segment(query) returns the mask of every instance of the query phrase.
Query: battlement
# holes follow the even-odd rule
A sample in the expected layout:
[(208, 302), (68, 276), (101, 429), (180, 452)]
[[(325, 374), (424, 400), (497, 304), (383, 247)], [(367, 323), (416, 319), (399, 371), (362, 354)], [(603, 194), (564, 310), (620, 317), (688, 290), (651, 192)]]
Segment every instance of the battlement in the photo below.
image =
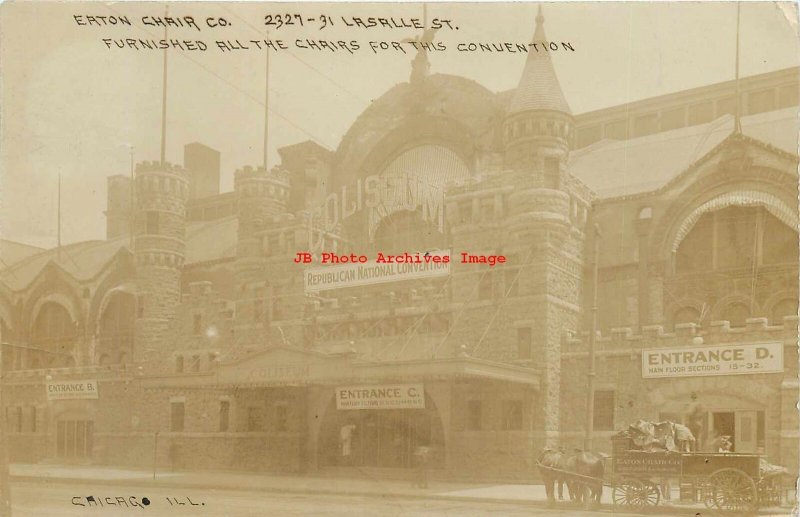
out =
[(288, 188), (289, 182), (289, 171), (278, 166), (272, 168), (268, 171), (262, 166), (255, 167), (249, 166), (245, 166), (236, 170), (234, 176), (235, 184), (239, 184), (241, 182), (245, 182), (249, 180), (271, 180), (280, 183), (284, 183)]
[(537, 111), (526, 111), (508, 117), (504, 123), (504, 138), (508, 145), (536, 138), (562, 139), (565, 145), (574, 125), (574, 120), (572, 116), (566, 113), (544, 110)]
[(174, 164), (168, 162), (162, 163), (158, 161), (143, 161), (136, 164), (136, 168), (135, 169), (136, 173), (155, 173), (159, 172), (168, 173), (175, 175), (180, 176), (187, 181), (189, 180), (189, 172), (180, 165)]
[[(796, 316), (785, 316), (782, 321), (769, 325), (768, 319), (763, 317), (747, 318), (745, 327), (731, 328), (729, 321), (713, 321), (706, 329), (694, 323), (676, 324), (674, 332), (665, 332), (662, 325), (643, 326), (641, 334), (635, 334), (632, 328), (624, 327), (611, 329), (610, 334), (602, 335), (598, 332), (595, 342), (597, 351), (626, 350), (644, 348), (657, 348), (675, 346), (692, 346), (694, 341), (702, 338), (701, 344), (709, 345), (751, 341), (796, 341), (798, 334), (798, 323), (800, 319)], [(589, 332), (582, 332), (579, 337), (574, 335), (566, 337), (564, 352), (584, 352), (588, 342)]]

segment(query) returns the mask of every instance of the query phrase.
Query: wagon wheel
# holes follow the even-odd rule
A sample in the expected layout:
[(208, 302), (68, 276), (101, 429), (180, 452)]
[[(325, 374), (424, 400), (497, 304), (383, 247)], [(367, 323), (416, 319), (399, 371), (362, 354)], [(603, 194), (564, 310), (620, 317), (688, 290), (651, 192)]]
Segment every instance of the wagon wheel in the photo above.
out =
[(622, 478), (615, 483), (612, 490), (612, 500), (615, 506), (633, 506), (638, 499), (637, 498), (638, 489), (641, 484), (638, 480), (626, 478)]
[(645, 506), (657, 506), (660, 500), (661, 495), (659, 489), (657, 485), (650, 481), (643, 481), (643, 491), (641, 495), (643, 499)]
[(612, 495), (613, 503), (617, 506), (629, 506), (635, 509), (640, 509), (648, 505), (657, 505), (660, 497), (659, 491), (653, 483), (630, 478), (624, 478), (613, 486)]
[(744, 472), (738, 469), (732, 468), (726, 468), (715, 471), (710, 477), (710, 481), (712, 488), (712, 497), (715, 506), (719, 509), (725, 511), (754, 511), (757, 505), (757, 491), (753, 479)]

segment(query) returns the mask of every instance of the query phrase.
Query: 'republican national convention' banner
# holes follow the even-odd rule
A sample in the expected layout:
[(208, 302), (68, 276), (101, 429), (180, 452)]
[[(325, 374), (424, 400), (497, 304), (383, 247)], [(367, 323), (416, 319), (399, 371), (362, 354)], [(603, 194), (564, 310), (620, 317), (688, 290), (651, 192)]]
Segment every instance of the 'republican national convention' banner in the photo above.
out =
[[(449, 251), (436, 251), (424, 256), (409, 256), (413, 259), (406, 262), (380, 262), (376, 260), (332, 266), (309, 268), (304, 271), (304, 288), (306, 293), (317, 292), (327, 290), (415, 279), (446, 276), (450, 274)], [(447, 257), (447, 261), (441, 261), (437, 259)]]
[(730, 344), (714, 346), (701, 346), (642, 350), (642, 378), (687, 377), (721, 375), (778, 373), (784, 371), (783, 354), (783, 343), (746, 344)]

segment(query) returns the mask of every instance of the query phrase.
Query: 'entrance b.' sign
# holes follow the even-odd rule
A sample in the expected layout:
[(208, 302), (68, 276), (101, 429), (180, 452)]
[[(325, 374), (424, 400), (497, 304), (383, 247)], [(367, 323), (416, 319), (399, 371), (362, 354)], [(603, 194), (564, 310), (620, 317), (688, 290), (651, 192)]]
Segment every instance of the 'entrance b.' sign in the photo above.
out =
[(98, 399), (97, 380), (84, 380), (82, 381), (51, 381), (46, 384), (47, 398), (49, 400), (84, 399)]

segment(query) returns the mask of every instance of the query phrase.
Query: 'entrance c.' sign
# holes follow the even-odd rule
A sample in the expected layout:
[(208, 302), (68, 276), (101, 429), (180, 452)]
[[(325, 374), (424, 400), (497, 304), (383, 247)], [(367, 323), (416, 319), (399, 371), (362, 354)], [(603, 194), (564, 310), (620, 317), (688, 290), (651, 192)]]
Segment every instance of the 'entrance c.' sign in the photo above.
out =
[(397, 384), (336, 387), (336, 402), (338, 410), (357, 409), (425, 409), (424, 384)]

